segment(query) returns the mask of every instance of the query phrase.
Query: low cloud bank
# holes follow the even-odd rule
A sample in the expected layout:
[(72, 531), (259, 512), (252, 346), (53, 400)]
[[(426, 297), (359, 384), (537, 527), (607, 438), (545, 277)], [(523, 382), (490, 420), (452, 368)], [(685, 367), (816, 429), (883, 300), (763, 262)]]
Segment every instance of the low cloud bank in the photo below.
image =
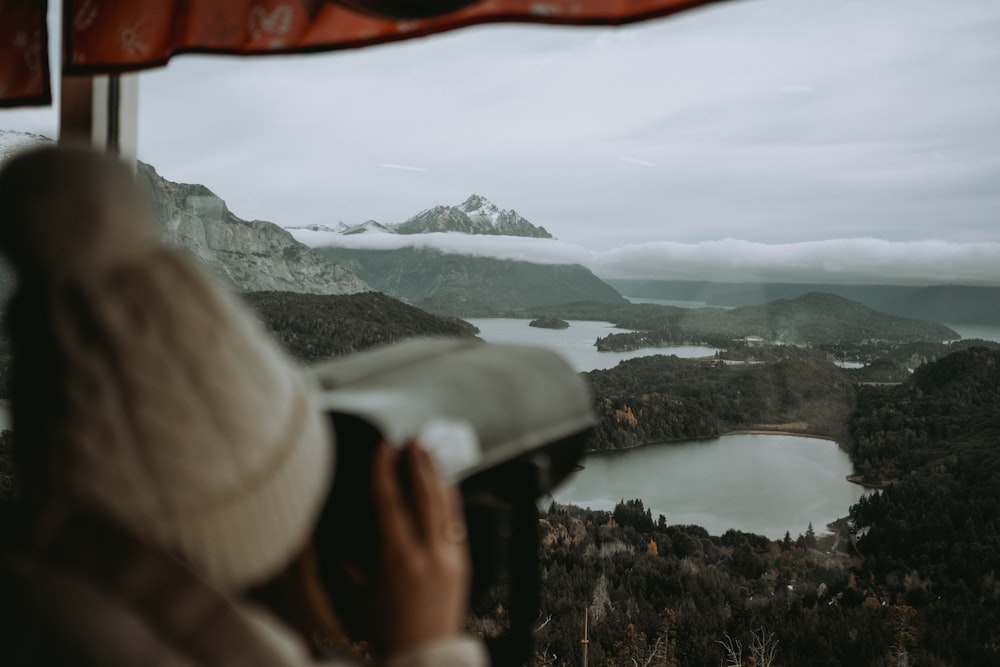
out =
[(443, 252), (526, 261), (545, 264), (582, 264), (601, 277), (729, 282), (821, 282), (841, 284), (888, 284), (911, 285), (946, 284), (1000, 285), (1000, 243), (958, 243), (935, 240), (897, 242), (868, 238), (853, 238), (782, 244), (767, 244), (734, 239), (693, 243), (657, 242), (624, 246), (598, 251), (558, 240), (499, 236), (479, 236), (451, 233), (404, 235), (370, 233), (350, 236), (299, 229), (290, 229), (296, 239), (308, 245), (387, 250), (408, 247), (435, 248)]

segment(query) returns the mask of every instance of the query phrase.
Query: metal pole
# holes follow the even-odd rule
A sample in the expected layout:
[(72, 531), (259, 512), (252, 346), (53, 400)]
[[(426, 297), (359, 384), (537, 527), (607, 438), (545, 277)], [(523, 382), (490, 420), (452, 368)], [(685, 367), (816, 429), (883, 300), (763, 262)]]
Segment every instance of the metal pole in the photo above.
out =
[(585, 607), (584, 612), (584, 637), (581, 641), (583, 648), (583, 667), (588, 667), (588, 647), (589, 643), (588, 632), (588, 616), (589, 608)]
[(88, 144), (98, 149), (119, 157), (134, 168), (137, 138), (137, 79), (135, 75), (123, 75), (114, 74), (95, 76), (62, 76), (59, 144)]

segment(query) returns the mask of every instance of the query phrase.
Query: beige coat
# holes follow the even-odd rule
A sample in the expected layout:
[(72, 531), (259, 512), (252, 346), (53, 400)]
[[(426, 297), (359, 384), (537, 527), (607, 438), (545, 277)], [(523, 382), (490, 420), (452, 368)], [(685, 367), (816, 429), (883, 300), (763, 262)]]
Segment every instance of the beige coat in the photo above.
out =
[[(259, 606), (224, 595), (170, 556), (140, 543), (112, 526), (83, 520), (74, 522), (44, 548), (7, 550), (0, 563), (0, 663), (6, 667), (69, 666), (100, 667), (289, 667), (351, 665), (347, 660), (315, 661), (299, 637)], [(488, 663), (482, 645), (469, 639), (457, 639), (428, 646), (390, 660), (386, 667), (483, 667)]]

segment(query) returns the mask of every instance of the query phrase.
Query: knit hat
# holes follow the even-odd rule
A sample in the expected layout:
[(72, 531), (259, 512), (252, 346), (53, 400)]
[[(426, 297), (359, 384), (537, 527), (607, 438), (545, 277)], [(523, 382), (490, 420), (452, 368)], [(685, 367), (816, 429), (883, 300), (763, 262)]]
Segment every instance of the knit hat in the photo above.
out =
[(58, 501), (95, 509), (146, 539), (186, 559), (208, 579), (231, 591), (261, 582), (281, 570), (307, 542), (329, 487), (332, 470), (332, 437), (303, 374), (268, 337), (245, 307), (178, 252), (164, 246), (130, 171), (123, 164), (90, 151), (48, 148), (18, 156), (0, 172), (0, 248), (18, 272), (19, 286), (8, 313), (15, 363), (12, 391), (15, 445), (29, 464), (24, 485), (37, 484)]

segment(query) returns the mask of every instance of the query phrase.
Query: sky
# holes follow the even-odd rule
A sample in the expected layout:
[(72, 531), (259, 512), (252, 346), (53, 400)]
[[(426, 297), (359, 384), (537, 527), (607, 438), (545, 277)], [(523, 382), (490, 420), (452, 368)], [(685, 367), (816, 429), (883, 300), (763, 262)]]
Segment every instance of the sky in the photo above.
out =
[[(406, 241), (542, 261), (578, 260), (605, 277), (922, 283), (943, 281), (1000, 285), (1000, 3), (994, 0), (746, 0), (625, 28), (482, 27), (366, 50), (307, 56), (247, 59), (183, 56), (140, 76), (139, 156), (172, 181), (205, 183), (242, 218), (270, 220), (283, 226), (376, 220), (396, 223), (437, 204), (457, 204), (475, 192), (549, 230), (558, 242), (422, 237)], [(0, 111), (0, 128), (54, 134), (54, 112)], [(365, 243), (383, 245), (402, 241), (374, 237)]]

